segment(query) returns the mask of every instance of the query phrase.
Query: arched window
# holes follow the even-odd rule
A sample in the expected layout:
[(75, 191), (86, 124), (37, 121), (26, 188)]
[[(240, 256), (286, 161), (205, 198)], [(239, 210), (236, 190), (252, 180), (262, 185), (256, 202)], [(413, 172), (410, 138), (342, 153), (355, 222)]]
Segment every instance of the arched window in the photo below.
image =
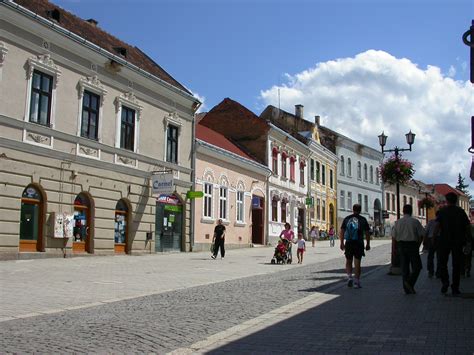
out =
[(374, 183), (374, 179), (373, 172), (374, 174), (373, 167), (374, 166), (370, 166), (370, 183), (374, 184), (372, 183)]
[(380, 183), (380, 179), (379, 170), (377, 167), (375, 171), (376, 179), (376, 184), (379, 185)]
[(367, 164), (364, 164), (364, 181), (368, 181), (368, 169)]
[(282, 223), (286, 223), (287, 210), (287, 206), (288, 200), (285, 198), (284, 197), (281, 201), (281, 221)]
[(290, 181), (295, 182), (295, 164), (296, 158), (293, 156), (291, 156), (290, 159)]
[(344, 156), (341, 155), (340, 160), (340, 175), (345, 175), (345, 165)]
[(301, 160), (300, 163), (300, 185), (304, 186), (305, 184), (305, 170), (306, 162), (303, 160)]
[(278, 220), (278, 202), (279, 198), (277, 196), (273, 196), (272, 201), (272, 220), (273, 222), (277, 222)]
[(84, 193), (79, 193), (76, 197), (74, 201), (73, 245), (73, 252), (76, 253), (87, 252), (92, 253), (91, 242), (91, 223), (92, 219), (91, 217), (92, 209), (91, 202), (88, 196)]
[(347, 176), (350, 177), (352, 176), (352, 171), (351, 160), (349, 157), (347, 160)]
[(286, 179), (287, 175), (287, 159), (288, 155), (286, 152), (282, 152), (281, 157), (281, 177)]
[(358, 161), (357, 166), (357, 177), (360, 181), (362, 178), (362, 168), (361, 168), (362, 166), (360, 161)]

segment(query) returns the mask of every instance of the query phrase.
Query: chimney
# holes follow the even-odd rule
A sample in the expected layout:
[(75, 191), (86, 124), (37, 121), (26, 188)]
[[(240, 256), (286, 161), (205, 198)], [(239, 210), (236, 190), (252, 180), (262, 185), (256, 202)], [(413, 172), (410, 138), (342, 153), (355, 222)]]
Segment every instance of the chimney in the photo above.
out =
[(304, 106), (300, 104), (296, 105), (295, 106), (295, 116), (299, 118), (303, 119), (303, 114)]
[(87, 22), (95, 27), (97, 27), (98, 23), (98, 21), (92, 18), (89, 19), (85, 21)]
[(321, 116), (317, 115), (315, 117), (315, 124), (318, 128), (320, 125), (320, 117)]

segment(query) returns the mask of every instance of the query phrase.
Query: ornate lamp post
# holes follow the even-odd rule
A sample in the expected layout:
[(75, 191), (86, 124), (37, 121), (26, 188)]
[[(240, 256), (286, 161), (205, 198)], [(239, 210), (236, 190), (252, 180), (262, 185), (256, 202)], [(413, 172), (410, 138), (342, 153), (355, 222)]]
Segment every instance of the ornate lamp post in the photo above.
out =
[[(384, 148), (386, 144), (388, 136), (386, 136), (383, 131), (382, 134), (378, 136), (381, 149), (382, 153), (390, 152), (394, 152), (397, 160), (399, 156), (399, 152), (404, 151), (412, 151), (412, 146), (414, 143), (415, 137), (416, 135), (410, 131), (406, 135), (406, 140), (409, 148), (400, 148), (396, 146), (392, 149), (386, 149)], [(393, 275), (397, 275), (401, 274), (400, 261), (399, 256), (397, 252), (397, 246), (396, 241), (392, 239), (391, 267), (389, 274)], [(400, 219), (400, 185), (397, 180), (396, 187), (396, 194), (397, 220)]]

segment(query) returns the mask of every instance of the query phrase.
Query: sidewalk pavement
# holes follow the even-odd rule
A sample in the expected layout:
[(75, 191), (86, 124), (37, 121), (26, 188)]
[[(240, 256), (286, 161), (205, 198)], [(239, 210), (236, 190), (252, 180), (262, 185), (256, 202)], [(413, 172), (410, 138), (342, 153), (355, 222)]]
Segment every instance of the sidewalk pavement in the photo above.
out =
[[(346, 283), (341, 282), (320, 292), (315, 289), (306, 297), (278, 309), (211, 336), (188, 347), (175, 350), (171, 354), (206, 353), (214, 354), (233, 353), (291, 353), (306, 354), (323, 353), (371, 353), (401, 354), (407, 353), (454, 354), (474, 354), (474, 278), (461, 278), (462, 297), (441, 294), (441, 281), (435, 278), (428, 278), (426, 268), (422, 271), (415, 287), (417, 294), (408, 296), (403, 292), (401, 276), (388, 276), (389, 265), (385, 265), (377, 268), (362, 276), (362, 289), (348, 288)], [(421, 256), (426, 266), (426, 254)]]
[[(269, 265), (274, 249), (270, 247), (257, 247), (245, 249), (228, 250), (224, 259), (211, 260), (209, 252), (191, 253), (155, 254), (140, 256), (106, 256), (60, 259), (43, 259), (4, 261), (0, 262), (0, 322), (20, 318), (24, 318), (89, 307), (196, 286), (215, 283), (252, 276), (268, 274), (299, 267), (299, 264), (285, 265)], [(303, 265), (319, 263), (338, 258), (343, 262), (343, 255), (338, 247), (329, 247), (329, 241), (319, 241), (314, 249), (309, 241)], [(372, 240), (372, 247), (389, 243), (389, 240)], [(293, 257), (296, 264), (296, 250)]]

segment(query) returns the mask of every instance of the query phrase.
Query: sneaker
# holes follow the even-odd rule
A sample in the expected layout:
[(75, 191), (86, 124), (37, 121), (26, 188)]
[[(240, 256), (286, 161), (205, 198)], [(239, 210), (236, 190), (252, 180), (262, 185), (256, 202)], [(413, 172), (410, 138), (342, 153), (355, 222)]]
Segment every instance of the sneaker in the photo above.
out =
[(363, 288), (362, 287), (360, 282), (355, 282), (354, 284), (354, 288), (357, 289)]
[(216, 256), (215, 255), (211, 255), (212, 260), (213, 259), (216, 259)]
[(349, 279), (347, 285), (349, 287), (353, 287), (354, 281), (353, 283), (353, 279)]

